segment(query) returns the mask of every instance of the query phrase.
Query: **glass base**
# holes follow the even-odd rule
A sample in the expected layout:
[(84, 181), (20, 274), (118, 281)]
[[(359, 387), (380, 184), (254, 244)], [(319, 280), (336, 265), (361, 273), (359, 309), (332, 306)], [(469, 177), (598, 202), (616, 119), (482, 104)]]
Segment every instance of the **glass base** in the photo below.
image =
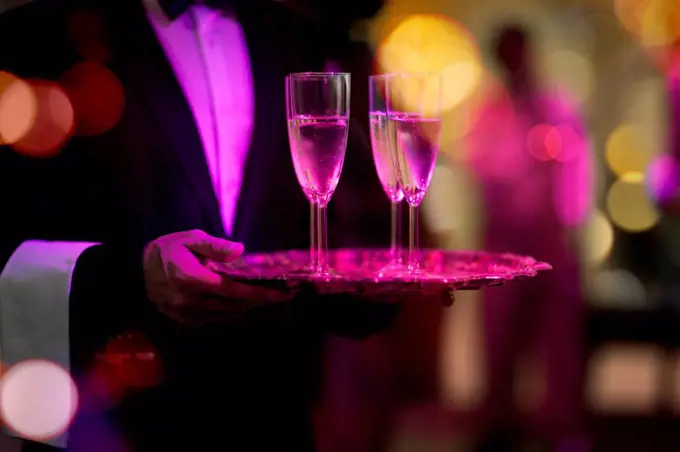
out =
[(328, 282), (341, 277), (334, 269), (327, 267), (322, 269), (318, 268), (311, 272), (310, 279), (317, 281), (326, 281)]
[(400, 275), (408, 271), (408, 269), (405, 265), (402, 260), (396, 260), (384, 266), (377, 272), (380, 277), (387, 277), (391, 276)]
[(419, 263), (412, 265), (408, 265), (401, 261), (391, 263), (384, 266), (378, 271), (378, 278), (384, 279), (397, 278), (408, 281), (415, 281), (429, 278), (432, 274), (423, 271)]

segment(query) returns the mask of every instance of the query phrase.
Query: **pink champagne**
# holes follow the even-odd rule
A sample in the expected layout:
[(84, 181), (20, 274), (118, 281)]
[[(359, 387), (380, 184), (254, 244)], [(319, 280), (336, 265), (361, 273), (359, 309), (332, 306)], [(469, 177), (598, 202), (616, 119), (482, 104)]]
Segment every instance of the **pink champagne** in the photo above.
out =
[(289, 120), (288, 124), (291, 153), (297, 177), (300, 184), (307, 197), (312, 201), (319, 202), (323, 204), (329, 201), (337, 186), (342, 169), (346, 150), (348, 131), (348, 119), (340, 117), (322, 117), (298, 116)]
[(392, 130), (389, 126), (386, 113), (381, 112), (371, 112), (369, 116), (371, 142), (375, 167), (380, 181), (386, 194), (391, 202), (395, 203), (401, 201), (404, 197), (403, 193), (399, 185), (396, 168), (394, 141), (389, 135)]
[(439, 145), (439, 137), (441, 129), (441, 118), (428, 118), (409, 116), (390, 116), (390, 126), (394, 128), (394, 138), (396, 146), (397, 176), (407, 202), (411, 205), (418, 206), (422, 200), (430, 184), (436, 162)]

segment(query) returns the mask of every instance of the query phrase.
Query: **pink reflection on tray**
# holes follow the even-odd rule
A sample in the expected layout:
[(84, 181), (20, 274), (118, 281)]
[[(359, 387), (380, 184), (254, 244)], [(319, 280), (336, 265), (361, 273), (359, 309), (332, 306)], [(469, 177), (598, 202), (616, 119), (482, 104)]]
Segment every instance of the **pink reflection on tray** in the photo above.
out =
[(552, 269), (549, 264), (524, 256), (471, 251), (421, 250), (421, 271), (416, 278), (403, 271), (384, 271), (390, 262), (390, 251), (383, 249), (340, 249), (329, 251), (328, 258), (334, 277), (323, 281), (316, 280), (305, 270), (309, 256), (308, 251), (296, 250), (269, 253), (245, 255), (242, 259), (226, 264), (212, 264), (213, 268), (236, 279), (254, 282), (284, 283), (289, 286), (313, 284), (318, 288), (352, 292), (378, 288), (385, 291), (411, 289), (424, 290), (428, 288), (477, 289), (483, 286), (499, 285), (511, 279), (535, 276), (538, 271)]

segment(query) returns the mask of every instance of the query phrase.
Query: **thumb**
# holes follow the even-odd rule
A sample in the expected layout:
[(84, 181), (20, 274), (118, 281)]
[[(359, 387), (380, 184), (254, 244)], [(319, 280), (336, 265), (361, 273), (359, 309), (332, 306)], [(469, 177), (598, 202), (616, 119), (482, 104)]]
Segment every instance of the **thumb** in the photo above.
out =
[(219, 261), (230, 261), (236, 259), (243, 253), (244, 249), (243, 244), (211, 236), (200, 237), (199, 240), (187, 242), (186, 246), (189, 250), (203, 258)]

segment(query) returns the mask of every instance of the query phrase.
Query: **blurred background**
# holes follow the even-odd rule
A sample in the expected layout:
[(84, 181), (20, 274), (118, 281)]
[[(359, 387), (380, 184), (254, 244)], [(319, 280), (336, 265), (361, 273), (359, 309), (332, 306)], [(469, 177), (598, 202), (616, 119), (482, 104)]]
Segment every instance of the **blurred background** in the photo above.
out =
[[(455, 451), (460, 450), (505, 450), (508, 443), (517, 443), (526, 450), (680, 451), (680, 179), (680, 6), (676, 0), (388, 0), (375, 17), (358, 21), (344, 32), (335, 56), (338, 65), (352, 69), (355, 86), (361, 73), (441, 71), (444, 75), (444, 124), (439, 161), (423, 209), (435, 247), (458, 249), (496, 249), (534, 255), (551, 262), (557, 270), (542, 284), (526, 284), (458, 294), (456, 304), (446, 311), (412, 316), (395, 325), (395, 331), (353, 347), (343, 364), (354, 383), (329, 383), (332, 394), (345, 385), (348, 396), (320, 435), (323, 450)], [(382, 395), (357, 383), (377, 374), (378, 386), (396, 386)], [(366, 102), (366, 87), (353, 86), (357, 102)], [(15, 447), (6, 437), (0, 441), (3, 452)], [(0, 0), (0, 11), (22, 2)]]
[[(528, 241), (518, 230), (535, 222), (551, 223), (551, 210), (556, 210), (563, 228), (576, 231), (571, 250), (578, 259), (580, 290), (570, 295), (584, 300), (583, 327), (578, 333), (583, 347), (583, 382), (581, 389), (586, 430), (596, 450), (679, 450), (680, 436), (674, 426), (680, 413), (678, 361), (679, 234), (677, 213), (678, 95), (678, 39), (680, 35), (680, 5), (674, 0), (477, 0), (473, 1), (391, 0), (374, 19), (356, 25), (356, 39), (366, 40), (375, 52), (376, 64), (383, 72), (443, 70), (445, 74), (445, 124), (438, 166), (424, 206), (438, 247), (471, 249), (497, 247), (570, 260), (535, 245), (521, 251), (511, 240)], [(424, 409), (403, 418), (401, 435), (417, 437), (431, 448), (439, 440), (456, 444), (456, 426), (463, 426), (484, 400), (496, 376), (488, 374), (495, 364), (484, 358), (498, 339), (489, 337), (488, 312), (499, 308), (481, 299), (515, 296), (505, 290), (462, 293), (442, 321), (439, 378), (441, 391), (435, 414)], [(543, 377), (528, 364), (513, 388), (520, 407), (533, 404)], [(558, 299), (579, 277), (564, 274), (563, 282), (535, 296)], [(546, 171), (557, 196), (542, 201), (536, 191), (547, 190), (539, 180)], [(522, 151), (545, 163), (555, 161), (552, 168), (535, 168), (529, 163), (517, 163)], [(560, 240), (552, 226), (536, 233), (544, 241)], [(487, 223), (501, 220), (520, 224), (492, 230)], [(532, 57), (522, 69), (517, 46)], [(544, 319), (554, 323), (569, 322), (568, 314), (555, 312), (559, 319)], [(513, 195), (500, 194), (507, 179)], [(503, 52), (501, 39), (516, 49)], [(460, 438), (466, 438), (465, 426), (457, 429)], [(505, 235), (498, 244), (489, 234)], [(567, 351), (561, 369), (569, 368)], [(573, 444), (562, 450), (584, 450)], [(521, 151), (500, 150), (517, 145)]]

